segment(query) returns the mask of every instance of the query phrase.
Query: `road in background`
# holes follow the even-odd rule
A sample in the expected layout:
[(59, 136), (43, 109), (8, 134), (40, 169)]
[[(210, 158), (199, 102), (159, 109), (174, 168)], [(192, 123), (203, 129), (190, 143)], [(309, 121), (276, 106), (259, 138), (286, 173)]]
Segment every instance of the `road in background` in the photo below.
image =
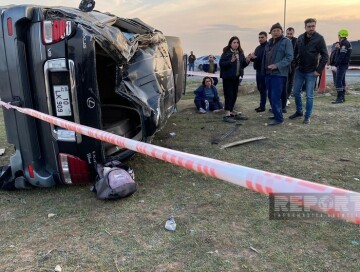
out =
[[(352, 70), (348, 70), (346, 74), (346, 82), (347, 84), (351, 84), (360, 83), (360, 69), (356, 69)], [(256, 73), (252, 66), (245, 68), (243, 82), (246, 83), (246, 82), (251, 83), (255, 83), (255, 77)], [(328, 84), (332, 83), (333, 79), (332, 72), (329, 68), (326, 71), (326, 80)], [(197, 81), (202, 79), (204, 77), (202, 76), (194, 75), (196, 76), (188, 76), (187, 79), (189, 81), (197, 80)], [(214, 74), (218, 77), (219, 77), (219, 73)], [(197, 71), (198, 74), (201, 71)], [(359, 68), (360, 68), (360, 67), (356, 67)]]

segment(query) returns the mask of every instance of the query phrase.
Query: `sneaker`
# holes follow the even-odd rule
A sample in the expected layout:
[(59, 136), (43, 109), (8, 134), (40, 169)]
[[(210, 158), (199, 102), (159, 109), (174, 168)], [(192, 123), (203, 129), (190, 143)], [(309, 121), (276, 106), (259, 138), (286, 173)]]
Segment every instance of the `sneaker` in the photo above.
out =
[(244, 115), (240, 114), (236, 114), (236, 115), (231, 114), (230, 116), (234, 119), (237, 120), (248, 120), (248, 117)]
[(260, 108), (260, 107), (256, 109), (255, 108), (256, 112), (264, 112), (265, 110), (265, 108)]
[(229, 116), (224, 116), (223, 119), (224, 122), (233, 123), (235, 123), (236, 122), (233, 117)]
[(281, 121), (283, 122), (276, 120), (271, 121), (273, 122), (268, 123), (268, 127), (269, 126), (281, 125), (285, 122)]
[(305, 117), (303, 123), (304, 124), (310, 124), (310, 117)]
[(201, 108), (200, 107), (199, 112), (200, 114), (204, 114), (207, 113), (205, 109)]
[(286, 106), (289, 106), (291, 103), (289, 99), (287, 99)]
[(290, 118), (288, 119), (294, 119), (300, 117), (304, 116), (303, 115), (303, 113), (301, 112), (296, 112), (288, 117)]

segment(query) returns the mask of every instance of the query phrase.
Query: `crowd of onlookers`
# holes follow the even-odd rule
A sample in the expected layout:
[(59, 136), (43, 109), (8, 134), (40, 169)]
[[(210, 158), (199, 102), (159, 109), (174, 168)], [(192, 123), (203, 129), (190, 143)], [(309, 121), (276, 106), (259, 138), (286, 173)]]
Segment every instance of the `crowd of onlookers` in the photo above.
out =
[[(303, 124), (309, 124), (313, 109), (315, 88), (317, 79), (328, 64), (332, 66), (333, 77), (338, 97), (331, 103), (338, 104), (345, 102), (345, 75), (349, 65), (352, 50), (351, 43), (347, 40), (348, 32), (345, 28), (338, 31), (338, 41), (333, 46), (330, 57), (323, 36), (316, 32), (316, 19), (310, 17), (304, 21), (306, 31), (297, 38), (294, 36), (295, 30), (291, 27), (287, 28), (285, 36), (282, 26), (278, 23), (271, 26), (270, 31), (271, 36), (269, 40), (266, 31), (259, 32), (259, 44), (251, 54), (245, 55), (240, 43), (240, 39), (235, 36), (231, 37), (228, 43), (224, 48), (219, 63), (220, 75), (222, 79), (224, 96), (224, 106), (220, 101), (216, 85), (218, 81), (217, 77), (204, 77), (201, 85), (196, 89), (194, 102), (199, 113), (224, 110), (223, 122), (233, 123), (237, 120), (247, 120), (248, 117), (234, 110), (237, 99), (239, 83), (244, 75), (244, 69), (252, 61), (256, 74), (256, 80), (257, 88), (260, 94), (260, 103), (255, 112), (265, 112), (267, 102), (273, 115), (269, 119), (273, 120), (267, 125), (278, 125), (283, 124), (286, 111), (290, 96), (294, 96), (295, 100), (296, 110), (289, 118), (294, 119), (303, 117)], [(204, 72), (215, 73), (219, 68), (212, 55), (209, 55), (209, 61), (203, 67)], [(192, 51), (188, 58), (189, 70), (194, 70), (195, 56)], [(306, 95), (306, 103), (303, 111), (302, 90)]]

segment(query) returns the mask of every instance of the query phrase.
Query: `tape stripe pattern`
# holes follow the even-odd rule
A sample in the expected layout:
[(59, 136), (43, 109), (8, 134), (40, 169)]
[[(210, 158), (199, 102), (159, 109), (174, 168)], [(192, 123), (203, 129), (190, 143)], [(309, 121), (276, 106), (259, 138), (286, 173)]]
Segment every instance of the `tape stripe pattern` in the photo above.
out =
[[(330, 186), (268, 172), (209, 158), (170, 149), (132, 140), (107, 132), (68, 121), (55, 117), (27, 108), (22, 108), (0, 101), (0, 105), (8, 109), (12, 108), (20, 112), (34, 117), (57, 126), (103, 141), (159, 159), (185, 168), (194, 171), (199, 172), (224, 181), (267, 195), (271, 193), (326, 193), (336, 195), (347, 196), (353, 199), (360, 199), (360, 193)], [(359, 224), (360, 224), (360, 218), (359, 211), (355, 210), (349, 217), (340, 216), (342, 211), (333, 209), (325, 212), (328, 214), (337, 218)], [(354, 209), (360, 205), (354, 205)]]

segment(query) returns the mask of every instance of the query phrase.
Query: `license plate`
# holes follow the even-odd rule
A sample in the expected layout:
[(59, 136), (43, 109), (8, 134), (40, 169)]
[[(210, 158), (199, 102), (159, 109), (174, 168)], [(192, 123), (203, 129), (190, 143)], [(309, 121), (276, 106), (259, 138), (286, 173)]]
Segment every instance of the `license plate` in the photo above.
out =
[(70, 99), (69, 94), (69, 89), (67, 85), (57, 85), (59, 86), (54, 86), (53, 92), (54, 91), (55, 102), (56, 116), (70, 116), (72, 115)]

